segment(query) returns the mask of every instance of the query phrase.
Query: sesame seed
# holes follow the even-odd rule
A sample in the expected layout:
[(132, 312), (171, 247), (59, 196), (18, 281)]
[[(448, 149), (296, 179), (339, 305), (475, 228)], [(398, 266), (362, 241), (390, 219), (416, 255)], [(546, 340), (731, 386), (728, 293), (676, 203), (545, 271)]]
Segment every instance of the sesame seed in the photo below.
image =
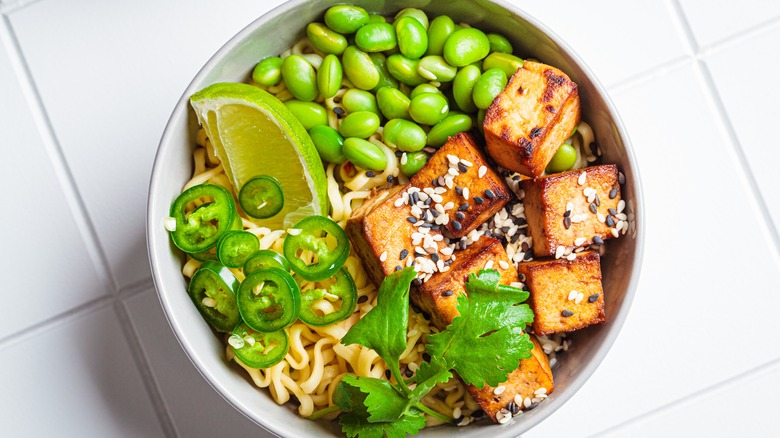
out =
[(575, 253), (571, 253), (566, 256), (566, 258), (567, 260), (572, 261), (576, 258), (576, 254)]
[(469, 167), (472, 167), (473, 165), (473, 163), (465, 159), (461, 159), (460, 162), (465, 165)]
[(578, 293), (574, 300), (575, 302), (575, 304), (579, 304), (584, 298), (584, 294), (582, 293)]
[(571, 227), (572, 220), (571, 217), (564, 217), (563, 222), (565, 228), (568, 229)]
[(451, 296), (455, 293), (454, 292), (453, 290), (447, 290), (441, 293), (442, 296), (447, 297)]
[(543, 387), (539, 387), (534, 393), (535, 395), (539, 396), (544, 394), (545, 396), (547, 393), (547, 389)]
[(599, 236), (594, 236), (593, 239), (593, 243), (596, 244), (600, 245), (604, 243), (603, 239)]
[(629, 218), (628, 217), (625, 213), (618, 213), (618, 214), (614, 216), (618, 219), (625, 221)]
[(566, 206), (566, 210), (567, 212), (571, 212), (573, 210), (574, 206), (573, 202), (569, 201)]
[(488, 260), (485, 264), (485, 268), (483, 269), (492, 269), (493, 265), (493, 260)]
[(499, 424), (505, 424), (512, 420), (512, 416), (510, 415), (506, 415), (499, 419), (498, 416), (499, 415), (498, 413), (496, 417)]
[(598, 222), (604, 223), (606, 219), (606, 218), (602, 213), (598, 212), (597, 215), (597, 219), (600, 221)]
[(333, 108), (334, 113), (338, 116), (341, 116), (345, 114), (345, 112), (343, 108), (337, 106)]
[(593, 303), (597, 301), (599, 297), (599, 294), (593, 294), (588, 297), (588, 301), (589, 303)]
[(569, 317), (573, 315), (573, 312), (567, 309), (564, 309), (561, 313), (562, 316), (565, 317)]
[(396, 272), (402, 270), (403, 268), (399, 265), (394, 268), (394, 269)]
[(486, 198), (492, 199), (496, 197), (495, 193), (491, 190), (489, 189), (484, 192)]
[(529, 398), (525, 398), (523, 401), (523, 403), (524, 407), (529, 408), (532, 404), (532, 400)]
[(400, 160), (400, 164), (402, 165), (406, 165), (408, 161), (408, 157), (406, 153), (403, 153)]
[(578, 237), (580, 238), (575, 239), (574, 243), (576, 246), (580, 246), (585, 243), (587, 239), (583, 237)]
[(457, 211), (455, 214), (456, 219), (461, 220), (465, 219), (465, 214), (460, 211)]
[(572, 301), (577, 297), (578, 293), (576, 290), (572, 290), (568, 295), (567, 299), (570, 301)]
[(391, 371), (388, 369), (385, 370), (385, 375), (386, 379), (390, 379), (392, 375)]
[(296, 236), (301, 234), (303, 229), (291, 228), (287, 230), (287, 233), (292, 236)]
[(506, 261), (502, 260), (499, 261), (499, 267), (500, 265), (501, 269), (505, 269), (503, 270), (509, 269), (509, 265)]
[(397, 208), (398, 208), (405, 204), (405, 202), (403, 197), (402, 197), (400, 198), (399, 198), (394, 202), (394, 206)]
[(467, 203), (461, 203), (458, 209), (460, 211), (467, 211), (469, 207), (469, 204)]
[(455, 168), (449, 168), (447, 172), (448, 174), (454, 177), (454, 176), (458, 176), (459, 174), (458, 170)]
[(487, 169), (485, 165), (479, 167), (478, 174), (479, 178), (480, 178), (484, 177), (487, 172)]
[(623, 185), (626, 182), (625, 175), (621, 172), (618, 173), (618, 178), (619, 184)]
[(532, 259), (533, 255), (533, 253), (529, 251), (525, 253), (523, 259), (524, 261), (528, 261)]
[(433, 202), (440, 203), (444, 200), (443, 199), (442, 196), (437, 194), (433, 194), (432, 196), (431, 194), (431, 199), (433, 199)]
[(403, 260), (408, 256), (409, 252), (407, 249), (402, 249), (400, 252), (399, 256), (399, 260)]
[(462, 163), (458, 163), (457, 166), (458, 170), (462, 173), (466, 173), (468, 171), (468, 167)]
[(591, 212), (595, 214), (598, 213), (597, 207), (595, 203), (591, 202), (589, 205), (589, 208)]
[(387, 257), (387, 253), (386, 251), (382, 253), (379, 258), (381, 262), (382, 262), (386, 261)]
[(367, 295), (363, 295), (359, 297), (358, 302), (360, 304), (364, 303), (369, 300)]
[(407, 221), (413, 224), (417, 223), (418, 219), (412, 216), (408, 216), (410, 217), (407, 217)]
[(578, 179), (578, 184), (580, 185), (584, 185), (586, 180), (586, 172), (583, 171), (579, 176)]
[(449, 163), (455, 165), (459, 163), (460, 159), (457, 157), (451, 154), (448, 154), (447, 157), (447, 161), (448, 159)]
[(507, 404), (507, 408), (512, 415), (516, 415), (520, 412), (520, 408), (519, 407), (514, 401), (510, 401), (508, 405)]
[(615, 224), (615, 222), (612, 216), (608, 216), (605, 218), (605, 222), (608, 227), (613, 227)]
[(495, 395), (499, 395), (503, 393), (506, 389), (506, 387), (502, 385), (497, 387), (493, 390), (493, 392)]
[(366, 171), (365, 174), (366, 176), (372, 178), (376, 176), (376, 173), (372, 171), (368, 170), (370, 171)]
[(609, 193), (609, 199), (615, 199), (618, 193), (618, 187), (614, 187)]
[(452, 417), (455, 419), (457, 419), (461, 417), (462, 411), (460, 407), (457, 407), (453, 409)]
[[(461, 427), (466, 426), (470, 423), (470, 421), (469, 417), (462, 417), (457, 423), (457, 426)], [(457, 421), (457, 419), (455, 420)]]
[(598, 194), (594, 194), (594, 200), (593, 202), (597, 207), (600, 206), (600, 200), (598, 196)]
[(474, 201), (478, 204), (480, 205), (484, 203), (484, 199), (482, 197), (476, 196), (475, 198), (474, 196)]
[(388, 183), (392, 183), (394, 180), (394, 176), (392, 175), (388, 175), (386, 179), (386, 180)]
[(623, 229), (625, 222), (623, 221), (618, 221), (616, 226), (616, 230), (619, 231)]
[(617, 211), (618, 213), (622, 213), (625, 208), (626, 204), (624, 200), (620, 200), (618, 203), (617, 207)]
[(439, 255), (437, 253), (433, 253), (432, 255), (431, 253), (431, 260), (435, 262), (438, 262), (440, 259)]
[(555, 257), (556, 259), (560, 259), (564, 254), (566, 250), (567, 249), (563, 246), (558, 246), (556, 249), (555, 253)]
[(455, 186), (455, 190), (457, 195), (460, 196), (462, 196), (463, 192), (463, 188), (459, 186)]
[(462, 196), (467, 200), (469, 199), (469, 188), (467, 187), (466, 186), (463, 190), (463, 192)]
[(408, 366), (404, 373), (407, 378), (409, 378), (413, 376), (413, 372)]

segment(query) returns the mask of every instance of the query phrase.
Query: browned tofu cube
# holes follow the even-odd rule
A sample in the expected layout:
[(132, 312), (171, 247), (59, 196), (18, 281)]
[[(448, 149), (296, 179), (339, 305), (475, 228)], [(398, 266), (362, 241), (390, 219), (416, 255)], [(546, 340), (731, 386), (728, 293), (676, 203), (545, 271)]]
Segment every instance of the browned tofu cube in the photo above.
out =
[(449, 260), (451, 252), (444, 242), (444, 237), (439, 230), (434, 229), (415, 217), (413, 207), (409, 204), (410, 192), (419, 190), (408, 185), (394, 187), (379, 192), (367, 200), (358, 208), (354, 210), (345, 228), (354, 249), (362, 261), (373, 282), (378, 286), (386, 276), (400, 269), (414, 264), (420, 278), (446, 268), (444, 262)]
[(625, 203), (621, 201), (617, 166), (611, 164), (590, 167), (521, 181), (521, 186), (525, 193), (523, 200), (529, 231), (533, 241), (533, 250), (536, 257), (553, 256), (557, 258), (569, 255), (574, 248), (603, 243), (603, 240), (619, 236), (619, 232), (627, 225), (623, 211)]
[(503, 179), (492, 168), (469, 133), (464, 132), (452, 137), (434, 154), (420, 171), (412, 177), (410, 184), (423, 190), (441, 197), (436, 203), (451, 207), (445, 210), (449, 219), (442, 224), (455, 237), (462, 237), (489, 219), (507, 203), (512, 195)]
[(565, 139), (569, 137), (580, 120), (580, 105), (577, 86), (562, 71), (544, 64), (527, 61), (512, 76), (504, 90), (497, 96), (486, 111), (483, 126), (488, 154), (502, 167), (530, 176), (541, 176), (547, 165)]
[[(509, 405), (512, 401), (521, 409), (525, 409), (524, 403), (525, 399), (542, 398), (554, 390), (553, 376), (547, 356), (543, 351), (535, 336), (531, 334), (530, 338), (534, 345), (530, 359), (521, 360), (518, 369), (509, 374), (507, 382), (495, 387), (485, 385), (482, 389), (468, 384), (467, 389), (471, 396), (494, 422), (500, 421), (497, 415), (501, 409), (506, 409), (511, 412)], [(518, 403), (522, 398), (523, 404)]]
[(431, 315), (431, 322), (440, 329), (444, 329), (458, 315), (457, 306), (457, 297), (466, 293), (465, 283), (471, 273), (477, 274), (481, 269), (494, 269), (499, 272), (501, 276), (500, 283), (508, 285), (519, 280), (516, 270), (508, 258), (505, 250), (499, 241), (493, 238), (484, 236), (463, 250), (455, 253), (455, 259), (446, 272), (437, 273), (411, 292), (411, 299), (422, 309)]
[(535, 315), (533, 324), (534, 332), (539, 335), (572, 331), (605, 321), (604, 299), (602, 287), (599, 253), (593, 251), (580, 252), (573, 260), (564, 259), (524, 262), (518, 264), (518, 270), (525, 278), (525, 283), (530, 292), (530, 303)]

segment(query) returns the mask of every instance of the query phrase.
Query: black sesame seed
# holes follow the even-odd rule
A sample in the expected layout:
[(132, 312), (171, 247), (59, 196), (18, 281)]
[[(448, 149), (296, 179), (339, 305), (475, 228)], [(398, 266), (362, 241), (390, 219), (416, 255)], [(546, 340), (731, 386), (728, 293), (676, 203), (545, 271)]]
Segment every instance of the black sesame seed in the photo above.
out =
[(453, 259), (449, 259), (444, 262), (445, 266), (450, 266), (454, 261)]
[(616, 197), (618, 193), (618, 187), (614, 187), (609, 193), (609, 198), (612, 199), (616, 198)]
[(509, 177), (510, 176), (510, 172), (507, 170), (502, 170), (501, 172), (501, 176), (505, 178)]
[(480, 205), (484, 203), (484, 199), (482, 197), (476, 196), (475, 198), (474, 196), (474, 200), (477, 204), (481, 204)]
[(404, 372), (405, 376), (408, 378), (412, 377), (414, 373), (413, 372), (413, 371), (408, 368), (406, 368), (406, 370)]
[(571, 214), (571, 210), (566, 210), (564, 214), (563, 215), (564, 218), (568, 218)]
[(589, 206), (590, 211), (595, 214), (596, 214), (598, 210), (597, 209), (597, 205), (596, 207), (595, 203), (591, 203)]
[(599, 195), (595, 195), (594, 200), (594, 202), (596, 206), (600, 206), (600, 200), (598, 196)]
[(455, 216), (458, 220), (462, 220), (465, 219), (465, 214), (459, 211), (458, 210), (455, 214)]
[(389, 183), (393, 183), (394, 179), (394, 176), (392, 175), (388, 175), (386, 179), (387, 182)]
[(532, 140), (542, 134), (543, 128), (539, 127), (536, 127), (532, 129), (529, 136)]
[(440, 259), (439, 255), (436, 253), (432, 253), (430, 257), (433, 262), (438, 262)]
[(457, 195), (460, 196), (464, 195), (463, 194), (463, 188), (459, 186), (455, 186), (455, 190)]
[(386, 379), (390, 380), (390, 379), (392, 375), (391, 371), (388, 369), (386, 369), (385, 374)]
[(412, 282), (413, 285), (417, 287), (418, 287), (422, 284), (422, 280), (419, 278), (415, 278)]
[(563, 221), (564, 227), (567, 229), (569, 229), (571, 225), (572, 222), (570, 217), (565, 217)]
[(491, 199), (495, 198), (496, 195), (495, 194), (492, 190), (489, 189), (485, 191), (485, 197)]
[(430, 198), (428, 198), (424, 201), (424, 205), (428, 206), (433, 202), (432, 198), (428, 197)]
[(520, 180), (520, 176), (518, 175), (514, 175), (512, 178), (513, 181), (518, 181)]
[(467, 248), (467, 242), (464, 240), (463, 240), (459, 242), (459, 246), (461, 250), (463, 250)]
[(564, 309), (561, 313), (562, 316), (565, 317), (569, 317), (573, 315), (574, 313), (571, 311), (567, 309)]
[(509, 226), (504, 226), (499, 229), (504, 233), (508, 233), (508, 232), (510, 228)]
[(513, 222), (517, 224), (520, 226), (528, 224), (526, 218), (520, 217), (521, 218), (516, 218), (518, 219)]
[(522, 252), (523, 251), (527, 251), (529, 248), (529, 244), (527, 242), (523, 242), (521, 245)]
[(434, 210), (429, 210), (429, 211), (433, 216), (435, 218), (439, 217), (439, 212), (437, 210), (433, 209)]
[(367, 295), (363, 295), (359, 297), (358, 302), (359, 303), (361, 304), (366, 302), (368, 300), (368, 296)]
[(436, 178), (435, 177), (432, 181), (433, 188), (434, 187), (439, 187), (438, 179)]
[(446, 184), (445, 178), (443, 176), (439, 176), (437, 179), (437, 182), (439, 186), (444, 187)]
[(488, 237), (492, 237), (493, 233), (489, 230), (487, 230), (484, 232), (484, 236)]
[(345, 114), (345, 112), (342, 108), (338, 107), (334, 107), (333, 111), (337, 116), (341, 116)]
[(458, 211), (467, 211), (469, 207), (469, 204), (467, 203), (462, 203), (459, 207)]
[(518, 241), (521, 234), (517, 233), (512, 236), (511, 235), (510, 241), (513, 245), (514, 244)]
[(507, 409), (509, 410), (512, 415), (517, 415), (520, 411), (520, 409), (514, 401), (510, 401), (508, 405), (507, 404)]
[(466, 173), (468, 171), (468, 167), (466, 165), (461, 162), (459, 162), (457, 166), (459, 171), (462, 173)]
[(604, 243), (603, 239), (599, 236), (594, 236), (593, 238), (593, 242), (594, 244), (598, 244), (600, 245)]
[(413, 224), (415, 224), (418, 220), (418, 219), (412, 216), (408, 216), (410, 217), (407, 217), (407, 221)]
[(454, 292), (453, 290), (447, 290), (443, 292), (442, 293), (441, 295), (445, 297), (451, 296), (455, 293)]
[(525, 274), (519, 273), (518, 277), (521, 282), (525, 282), (526, 280), (526, 278)]
[(437, 149), (432, 147), (427, 147), (423, 148), (423, 151), (429, 154), (433, 154), (435, 153)]
[(618, 173), (618, 178), (619, 184), (623, 185), (626, 182), (625, 175), (621, 172)]
[(429, 353), (425, 352), (422, 355), (423, 359), (425, 362), (429, 362), (431, 361), (431, 357)]
[(370, 171), (366, 171), (365, 174), (366, 176), (372, 178), (376, 176), (376, 173), (372, 171), (368, 170)]
[(529, 251), (525, 253), (523, 260), (526, 261), (531, 260), (533, 256), (533, 253), (530, 251)]
[(615, 208), (609, 208), (608, 211), (609, 214), (615, 216), (617, 215), (617, 212)]
[(430, 227), (431, 229), (432, 230), (437, 231), (441, 228), (440, 225), (434, 225)]
[(404, 153), (403, 151), (397, 151), (396, 150), (395, 155), (397, 158), (401, 158)]
[(420, 228), (432, 228), (433, 225), (430, 223), (426, 223), (428, 222), (422, 224), (421, 223)]
[(400, 252), (399, 256), (399, 260), (403, 260), (408, 256), (409, 252), (407, 249), (402, 249)]
[(599, 296), (599, 294), (594, 294), (588, 297), (588, 301), (589, 303), (593, 303), (598, 300)]
[(453, 221), (452, 222), (453, 227), (456, 231), (460, 231), (462, 228), (462, 226), (460, 222), (456, 220), (455, 220)]
[(416, 204), (420, 200), (419, 196), (419, 192), (414, 192), (410, 194), (410, 197), (412, 201), (411, 204)]
[(395, 269), (396, 272), (401, 270), (404, 269), (400, 266), (396, 266)]
[(537, 402), (533, 402), (527, 409), (526, 407), (526, 411), (529, 411), (534, 409), (540, 404)]
[(609, 227), (613, 227), (615, 225), (614, 218), (613, 220), (612, 216), (607, 216), (606, 221), (605, 221), (607, 226)]

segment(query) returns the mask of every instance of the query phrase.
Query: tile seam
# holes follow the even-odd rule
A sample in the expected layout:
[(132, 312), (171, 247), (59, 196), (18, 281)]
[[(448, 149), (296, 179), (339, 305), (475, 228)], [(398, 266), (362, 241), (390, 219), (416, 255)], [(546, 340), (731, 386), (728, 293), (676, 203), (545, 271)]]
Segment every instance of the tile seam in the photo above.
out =
[(18, 0), (16, 1), (12, 1), (5, 3), (0, 4), (0, 13), (7, 15), (8, 14), (15, 12), (24, 8), (32, 4), (39, 2), (41, 0)]
[(780, 16), (769, 19), (724, 38), (703, 46), (700, 50), (701, 56), (710, 56), (724, 50), (746, 42), (776, 30), (780, 27)]
[(691, 55), (684, 55), (669, 61), (655, 66), (650, 69), (616, 82), (614, 84), (606, 86), (610, 95), (617, 95), (638, 87), (660, 76), (668, 74), (689, 65), (696, 60)]
[(18, 81), (19, 87), (23, 94), (45, 150), (61, 188), (73, 220), (79, 232), (81, 239), (84, 244), (96, 275), (106, 289), (116, 293), (119, 288), (110, 266), (107, 256), (98, 236), (97, 231), (90, 217), (83, 199), (76, 184), (74, 176), (68, 164), (65, 156), (32, 75), (31, 70), (24, 56), (18, 39), (8, 16), (3, 14), (0, 21), (0, 35), (5, 36), (6, 46), (10, 60)]

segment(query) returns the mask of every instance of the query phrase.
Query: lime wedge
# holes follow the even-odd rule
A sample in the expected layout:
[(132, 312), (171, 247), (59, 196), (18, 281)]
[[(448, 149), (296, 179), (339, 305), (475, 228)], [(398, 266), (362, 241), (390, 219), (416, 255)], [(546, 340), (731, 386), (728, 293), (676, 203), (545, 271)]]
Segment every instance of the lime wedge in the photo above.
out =
[(286, 229), (304, 217), (315, 215), (327, 215), (328, 209), (326, 176), (316, 148), (302, 125), (277, 98), (266, 92), (248, 84), (234, 83), (216, 83), (194, 94), (189, 100), (200, 124), (204, 126), (229, 179), (233, 184), (235, 194), (250, 179), (261, 174), (275, 177), (283, 189), (285, 203), (281, 211), (271, 218), (253, 220), (257, 225), (277, 229)]

